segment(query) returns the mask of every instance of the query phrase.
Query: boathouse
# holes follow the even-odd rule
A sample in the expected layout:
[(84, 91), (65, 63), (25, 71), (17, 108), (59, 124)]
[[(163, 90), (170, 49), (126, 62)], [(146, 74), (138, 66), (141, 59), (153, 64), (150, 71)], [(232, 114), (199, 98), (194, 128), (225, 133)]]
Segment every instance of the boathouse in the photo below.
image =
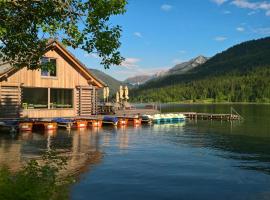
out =
[(97, 103), (98, 99), (97, 90), (102, 88), (106, 85), (102, 81), (97, 78), (59, 42), (52, 39), (48, 44), (43, 58), (41, 62), (51, 62), (53, 65), (53, 69), (47, 70), (29, 70), (26, 68), (18, 69), (12, 66), (8, 63), (0, 63), (0, 118), (17, 118), (21, 117), (38, 118), (66, 117), (85, 116), (97, 114)]

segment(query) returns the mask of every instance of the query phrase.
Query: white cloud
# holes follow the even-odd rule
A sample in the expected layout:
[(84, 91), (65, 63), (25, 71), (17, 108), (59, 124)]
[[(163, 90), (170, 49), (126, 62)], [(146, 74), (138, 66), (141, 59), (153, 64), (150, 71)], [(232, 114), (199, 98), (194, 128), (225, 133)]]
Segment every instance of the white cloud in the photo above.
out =
[(222, 13), (227, 15), (232, 13), (230, 12), (232, 11), (227, 10), (226, 10)]
[(88, 57), (97, 59), (101, 58), (97, 55), (99, 54), (94, 53), (86, 54), (88, 53), (84, 54), (84, 57)]
[(173, 8), (172, 5), (167, 4), (163, 4), (162, 6), (161, 4), (161, 9), (164, 11), (168, 12), (169, 11)]
[[(265, 11), (267, 16), (270, 16), (270, 2), (262, 1), (255, 2), (251, 2), (248, 0), (233, 0), (232, 3), (234, 5), (240, 8), (242, 8), (254, 10), (261, 10)], [(254, 13), (251, 12), (247, 15), (252, 15), (256, 13)]]
[(186, 54), (188, 52), (185, 50), (180, 50), (179, 53), (182, 54)]
[(257, 13), (256, 11), (252, 11), (248, 13), (248, 16), (251, 16)]
[(213, 2), (219, 5), (225, 4), (224, 3), (228, 0), (210, 0)]
[(139, 32), (134, 32), (134, 36), (139, 37), (137, 38), (142, 38), (143, 37), (141, 33)]
[(237, 27), (236, 30), (240, 32), (244, 32), (245, 30), (245, 28), (243, 27)]
[(262, 28), (257, 28), (253, 29), (253, 33), (254, 32), (261, 35), (269, 35), (270, 33), (270, 27), (260, 27)]
[(227, 40), (227, 37), (222, 36), (218, 36), (213, 39), (216, 41), (217, 41), (221, 42)]
[(125, 80), (127, 78), (142, 75), (147, 75), (151, 76), (157, 74), (162, 74), (169, 70), (171, 67), (171, 66), (153, 67), (146, 66), (142, 67), (136, 67), (131, 69), (123, 68), (119, 68), (114, 72), (115, 76), (116, 77), (120, 80)]
[(235, 0), (231, 2), (233, 3), (232, 4), (238, 7), (243, 8), (253, 9), (257, 9), (257, 3), (253, 3), (249, 2), (246, 0)]
[(138, 58), (125, 58), (125, 60), (121, 63), (120, 67), (121, 66), (125, 67), (129, 69), (131, 68), (138, 67), (138, 64), (137, 63), (141, 60)]
[(171, 63), (175, 64), (179, 64), (185, 62), (182, 60), (177, 58), (171, 61), (173, 62)]

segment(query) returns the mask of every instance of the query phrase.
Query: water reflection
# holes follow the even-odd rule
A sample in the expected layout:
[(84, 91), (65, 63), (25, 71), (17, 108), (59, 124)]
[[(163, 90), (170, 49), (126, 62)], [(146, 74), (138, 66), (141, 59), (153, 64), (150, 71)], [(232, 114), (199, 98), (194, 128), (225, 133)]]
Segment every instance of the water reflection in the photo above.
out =
[(22, 166), (23, 162), (31, 158), (35, 158), (39, 159), (42, 154), (47, 150), (55, 149), (60, 155), (64, 155), (68, 157), (67, 173), (76, 173), (84, 171), (92, 164), (96, 164), (100, 162), (103, 154), (100, 148), (100, 141), (99, 130), (95, 129), (81, 129), (74, 131), (69, 132), (67, 131), (51, 131), (40, 133), (20, 133), (14, 138), (10, 135), (0, 135), (0, 166), (4, 165), (8, 166), (12, 170), (17, 170)]
[[(166, 137), (170, 142), (176, 145), (185, 145), (194, 148), (206, 148), (211, 150), (214, 155), (231, 160), (235, 160), (240, 161), (235, 166), (243, 169), (259, 171), (265, 173), (270, 174), (270, 137), (263, 137), (259, 134), (257, 137), (253, 135), (245, 134), (245, 132), (239, 131), (244, 124), (240, 122), (218, 121), (189, 121), (185, 126), (185, 130), (181, 129), (177, 130), (183, 134), (173, 137)], [(161, 129), (165, 134), (166, 131), (171, 134), (176, 132), (170, 128), (167, 129), (163, 127), (155, 126), (157, 131)]]
[[(262, 107), (262, 111), (253, 113), (253, 106), (249, 111), (246, 107), (239, 109), (245, 116), (245, 122), (209, 121), (186, 121), (186, 123), (145, 126), (108, 127), (89, 129), (81, 129), (69, 131), (60, 130), (56, 132), (36, 133), (25, 133), (14, 136), (0, 134), (0, 165), (6, 164), (15, 170), (21, 166), (22, 161), (34, 157), (38, 157), (45, 151), (49, 149), (55, 149), (59, 152), (69, 157), (67, 173), (77, 173), (86, 172), (83, 179), (78, 183), (76, 196), (83, 195), (87, 197), (91, 195), (95, 197), (104, 195), (104, 199), (111, 199), (119, 194), (123, 195), (121, 199), (128, 199), (135, 190), (137, 195), (132, 199), (139, 199), (146, 194), (156, 195), (154, 199), (172, 199), (177, 196), (184, 198), (187, 193), (190, 200), (194, 198), (194, 190), (201, 199), (207, 199), (215, 193), (220, 194), (214, 199), (232, 197), (236, 194), (247, 196), (251, 193), (257, 195), (261, 192), (269, 192), (270, 175), (270, 125), (269, 121), (270, 111)], [(91, 165), (98, 165), (93, 171)], [(162, 191), (171, 191), (166, 194)], [(216, 108), (216, 111), (222, 108)]]

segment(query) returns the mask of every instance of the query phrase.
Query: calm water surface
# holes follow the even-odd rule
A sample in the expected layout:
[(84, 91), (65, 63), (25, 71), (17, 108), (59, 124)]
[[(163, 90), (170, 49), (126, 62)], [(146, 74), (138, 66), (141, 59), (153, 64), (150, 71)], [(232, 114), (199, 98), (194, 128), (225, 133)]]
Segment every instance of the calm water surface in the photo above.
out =
[[(47, 149), (54, 148), (70, 156), (67, 173), (81, 172), (79, 182), (71, 187), (71, 198), (75, 200), (88, 199), (135, 199), (152, 200), (168, 199), (270, 199), (270, 105), (234, 105), (235, 109), (246, 119), (242, 122), (197, 121), (188, 121), (181, 124), (144, 126), (136, 127), (91, 129), (70, 132), (64, 131), (45, 133), (21, 134), (14, 136), (0, 134), (0, 164), (5, 163), (15, 169), (19, 167), (22, 160), (38, 156)], [(163, 105), (162, 110), (171, 112), (182, 111), (214, 112), (212, 113), (230, 112), (230, 105)]]

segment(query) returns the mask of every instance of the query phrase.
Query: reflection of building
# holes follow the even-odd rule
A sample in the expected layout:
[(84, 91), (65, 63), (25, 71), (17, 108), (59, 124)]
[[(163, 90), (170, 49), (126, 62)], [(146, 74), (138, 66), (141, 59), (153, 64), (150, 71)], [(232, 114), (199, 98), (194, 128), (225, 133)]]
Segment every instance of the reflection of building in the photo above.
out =
[(119, 128), (118, 132), (119, 136), (118, 134), (119, 138), (119, 148), (122, 149), (127, 149), (129, 145), (129, 134), (126, 130), (126, 127), (124, 126), (120, 128)]
[(8, 166), (11, 170), (18, 170), (26, 159), (33, 158), (40, 159), (42, 154), (47, 150), (51, 149), (55, 149), (59, 154), (68, 157), (66, 169), (63, 173), (72, 174), (76, 174), (84, 171), (88, 169), (89, 165), (99, 163), (102, 157), (102, 154), (99, 150), (99, 134), (96, 132), (85, 129), (85, 130), (72, 131), (69, 133), (65, 131), (53, 132), (48, 132), (43, 135), (33, 133), (29, 133), (29, 136), (23, 135), (18, 138), (14, 139), (0, 139), (0, 166), (4, 165)]
[(21, 150), (21, 143), (16, 143), (10, 142), (6, 140), (1, 140), (0, 138), (0, 166), (5, 166), (9, 167), (12, 171), (15, 170), (19, 169), (19, 168), (21, 164), (21, 158), (20, 154)]
[(69, 174), (72, 173), (78, 173), (86, 171), (88, 169), (89, 165), (99, 163), (102, 157), (102, 153), (99, 150), (99, 136), (97, 132), (92, 132), (88, 129), (83, 129), (85, 130), (79, 130), (73, 133), (72, 147), (71, 152), (67, 155), (71, 158), (68, 161), (67, 170)]

